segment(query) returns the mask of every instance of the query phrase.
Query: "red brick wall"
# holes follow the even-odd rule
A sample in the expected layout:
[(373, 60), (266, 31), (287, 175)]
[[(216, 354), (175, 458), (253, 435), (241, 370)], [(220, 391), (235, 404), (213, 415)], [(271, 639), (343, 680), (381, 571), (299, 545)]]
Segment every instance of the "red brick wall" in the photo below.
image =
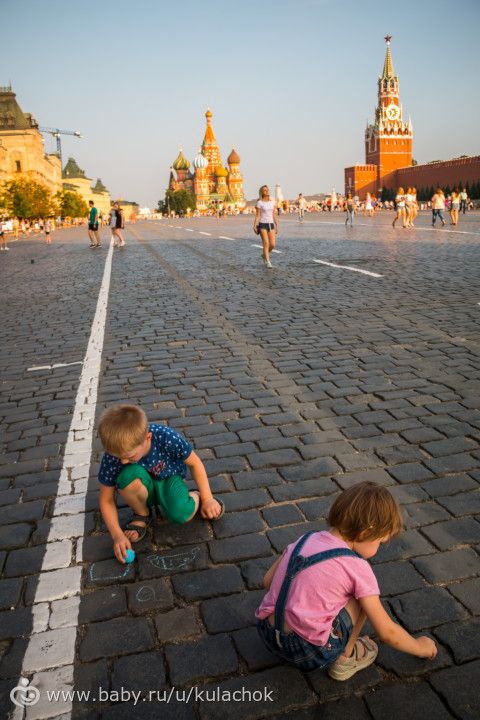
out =
[[(367, 192), (374, 194), (376, 193), (376, 183), (377, 169), (375, 165), (370, 164), (368, 165), (357, 165), (349, 168), (345, 168), (345, 194), (352, 191), (352, 195), (358, 195), (360, 199), (364, 199)], [(351, 183), (348, 182), (350, 178)]]
[(424, 188), (434, 186), (444, 187), (448, 185), (451, 188), (465, 184), (468, 180), (469, 183), (480, 181), (480, 156), (463, 158), (431, 164), (419, 165), (398, 169), (396, 173), (396, 186), (414, 186), (417, 188)]

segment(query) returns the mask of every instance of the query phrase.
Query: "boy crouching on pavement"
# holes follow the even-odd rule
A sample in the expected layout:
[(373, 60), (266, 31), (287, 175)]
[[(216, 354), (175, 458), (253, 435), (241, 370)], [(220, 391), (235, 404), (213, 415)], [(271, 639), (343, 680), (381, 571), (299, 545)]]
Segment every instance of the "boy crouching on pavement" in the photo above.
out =
[[(200, 508), (202, 517), (213, 520), (219, 518), (224, 512), (223, 504), (213, 497), (204, 465), (191, 446), (178, 432), (166, 426), (149, 422), (140, 406), (121, 404), (110, 407), (102, 414), (98, 430), (105, 451), (101, 463), (98, 478), (101, 484), (99, 498), (100, 511), (113, 540), (115, 557), (123, 563), (132, 544), (143, 539), (152, 520), (152, 506), (159, 506), (162, 515), (172, 522), (182, 524), (191, 520)], [(133, 516), (123, 530), (120, 526), (115, 497), (116, 490), (133, 511)], [(189, 491), (184, 481), (188, 467), (199, 490)]]

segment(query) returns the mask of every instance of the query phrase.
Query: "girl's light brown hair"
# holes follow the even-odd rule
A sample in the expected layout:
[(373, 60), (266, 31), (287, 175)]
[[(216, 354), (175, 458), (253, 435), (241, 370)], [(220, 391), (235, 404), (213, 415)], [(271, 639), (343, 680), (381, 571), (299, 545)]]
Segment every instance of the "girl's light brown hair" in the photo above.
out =
[(399, 506), (387, 488), (370, 481), (364, 481), (353, 486), (344, 491), (338, 496), (330, 510), (328, 520), (330, 525), (338, 530), (345, 539), (358, 542), (375, 540), (385, 537), (391, 538), (399, 534), (403, 529), (403, 520)]
[(104, 411), (100, 419), (98, 430), (104, 449), (110, 454), (116, 457), (121, 457), (132, 450), (145, 441), (148, 430), (148, 420), (143, 410), (136, 405), (120, 404), (111, 407)]

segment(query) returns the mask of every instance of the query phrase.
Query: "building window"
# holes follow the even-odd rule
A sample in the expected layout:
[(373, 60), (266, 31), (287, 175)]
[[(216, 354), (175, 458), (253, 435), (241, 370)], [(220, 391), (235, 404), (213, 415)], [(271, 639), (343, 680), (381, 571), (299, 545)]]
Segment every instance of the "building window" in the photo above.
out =
[(15, 162), (16, 168), (16, 172), (21, 172), (21, 164), (19, 160), (16, 160)]

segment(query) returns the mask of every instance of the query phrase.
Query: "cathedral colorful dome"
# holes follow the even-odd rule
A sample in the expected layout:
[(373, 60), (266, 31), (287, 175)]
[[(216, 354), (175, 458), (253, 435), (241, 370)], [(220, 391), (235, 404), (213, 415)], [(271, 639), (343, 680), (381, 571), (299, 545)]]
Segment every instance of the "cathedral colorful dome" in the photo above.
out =
[(207, 168), (208, 164), (208, 159), (201, 153), (201, 149), (195, 157), (193, 161), (193, 166), (197, 169), (203, 169)]
[(215, 173), (217, 177), (227, 177), (228, 175), (228, 170), (221, 165), (216, 167)]
[(176, 159), (173, 164), (173, 168), (176, 170), (188, 170), (190, 167), (190, 163), (185, 157), (183, 154), (183, 150), (180, 148), (179, 153)]
[(227, 159), (228, 164), (239, 164), (240, 162), (240, 158), (238, 154), (235, 149), (234, 147)]

